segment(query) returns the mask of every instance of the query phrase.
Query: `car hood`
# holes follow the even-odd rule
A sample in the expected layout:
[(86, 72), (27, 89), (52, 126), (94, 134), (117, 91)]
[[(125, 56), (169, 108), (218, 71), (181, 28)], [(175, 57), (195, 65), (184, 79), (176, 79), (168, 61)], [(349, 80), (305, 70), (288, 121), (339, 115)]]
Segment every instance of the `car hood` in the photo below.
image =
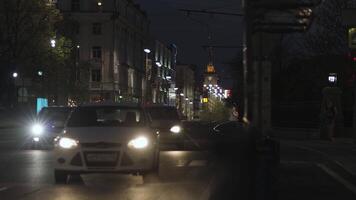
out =
[(177, 120), (152, 120), (152, 127), (158, 128), (162, 128), (169, 129), (173, 126), (175, 125), (179, 125), (182, 126), (182, 125), (181, 121)]
[(127, 141), (139, 136), (145, 136), (150, 138), (154, 137), (153, 131), (148, 128), (138, 127), (83, 127), (79, 128), (66, 128), (64, 133), (60, 136), (69, 137), (77, 140), (82, 143), (99, 142), (114, 142)]

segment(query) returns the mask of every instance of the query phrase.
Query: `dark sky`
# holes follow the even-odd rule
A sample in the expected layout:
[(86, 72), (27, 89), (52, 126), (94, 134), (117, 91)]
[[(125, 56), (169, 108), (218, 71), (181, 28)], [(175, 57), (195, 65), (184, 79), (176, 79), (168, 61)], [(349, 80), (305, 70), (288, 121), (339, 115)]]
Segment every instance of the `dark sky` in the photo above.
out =
[[(241, 17), (231, 16), (211, 15), (191, 13), (189, 17), (183, 12), (178, 11), (179, 8), (190, 9), (205, 9), (210, 11), (229, 12), (237, 13), (241, 12), (241, 2), (238, 0), (135, 0), (135, 2), (141, 5), (142, 9), (146, 11), (151, 22), (151, 32), (157, 39), (169, 44), (173, 43), (177, 45), (178, 49), (178, 61), (189, 64), (196, 64), (200, 67), (205, 67), (208, 61), (208, 53), (200, 46), (208, 44), (208, 32), (205, 24), (208, 24), (212, 32), (212, 43), (215, 45), (232, 45), (241, 46)], [(227, 68), (225, 63), (230, 62), (242, 49), (215, 49), (215, 66), (222, 76), (229, 73), (224, 72)]]

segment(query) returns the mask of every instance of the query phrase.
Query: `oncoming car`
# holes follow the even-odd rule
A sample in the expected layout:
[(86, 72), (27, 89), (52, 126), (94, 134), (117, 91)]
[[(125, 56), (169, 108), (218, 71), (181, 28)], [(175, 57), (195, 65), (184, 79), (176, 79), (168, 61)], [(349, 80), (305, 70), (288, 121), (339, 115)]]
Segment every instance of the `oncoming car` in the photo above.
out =
[(143, 109), (138, 106), (116, 105), (89, 105), (77, 107), (73, 110), (68, 120), (63, 133), (56, 138), (54, 151), (55, 159), (54, 169), (55, 181), (58, 183), (66, 183), (68, 175), (79, 175), (85, 173), (122, 173), (146, 175), (149, 174), (158, 174), (159, 162), (158, 135), (150, 128), (147, 117)]
[(37, 147), (37, 144), (44, 145), (52, 144), (54, 138), (59, 134), (60, 134), (64, 127), (65, 122), (67, 119), (72, 109), (71, 107), (52, 106), (50, 107), (45, 107), (41, 109), (41, 110), (35, 118), (35, 120), (32, 120), (30, 124), (30, 134), (29, 138)]
[(178, 112), (176, 108), (172, 106), (152, 106), (148, 107), (145, 107), (150, 117), (151, 122), (151, 126), (157, 130), (158, 130), (160, 137), (160, 141), (161, 149), (165, 149), (174, 150), (171, 148), (180, 148), (178, 149), (184, 148), (185, 135), (183, 133), (183, 127)]

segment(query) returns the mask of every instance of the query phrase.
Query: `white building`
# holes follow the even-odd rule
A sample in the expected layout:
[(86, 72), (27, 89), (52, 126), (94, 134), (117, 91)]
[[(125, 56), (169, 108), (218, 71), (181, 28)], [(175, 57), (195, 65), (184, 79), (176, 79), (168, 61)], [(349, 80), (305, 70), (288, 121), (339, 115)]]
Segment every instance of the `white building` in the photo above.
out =
[(91, 101), (96, 101), (104, 99), (109, 99), (117, 101), (125, 100), (129, 101), (140, 102), (144, 94), (143, 89), (145, 86), (144, 53), (143, 49), (148, 42), (149, 22), (146, 13), (140, 9), (140, 7), (131, 0), (57, 0), (57, 6), (67, 20), (74, 22), (76, 34), (76, 40), (78, 47), (78, 56), (80, 61), (88, 63), (90, 77), (88, 85), (89, 95)]

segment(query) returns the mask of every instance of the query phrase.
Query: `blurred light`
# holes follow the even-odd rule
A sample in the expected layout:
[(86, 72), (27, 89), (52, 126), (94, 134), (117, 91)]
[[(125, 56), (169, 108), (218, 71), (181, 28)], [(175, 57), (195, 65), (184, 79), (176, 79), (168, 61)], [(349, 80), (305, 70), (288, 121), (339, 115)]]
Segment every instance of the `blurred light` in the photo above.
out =
[(185, 95), (183, 93), (179, 93), (181, 94), (179, 95), (183, 97)]
[(176, 87), (173, 89), (176, 91), (179, 89)]
[(39, 142), (40, 140), (40, 138), (38, 137), (34, 137), (33, 140), (35, 142)]
[(99, 1), (98, 4), (98, 6), (102, 6), (102, 2)]
[(148, 139), (145, 137), (141, 136), (141, 137), (136, 138), (132, 140), (128, 143), (128, 146), (138, 149), (146, 148), (148, 145)]
[(166, 76), (167, 81), (168, 80), (171, 80), (171, 76)]
[(66, 137), (62, 138), (59, 141), (59, 146), (63, 148), (68, 149), (75, 147), (78, 145), (76, 141), (70, 138), (64, 138)]
[(176, 125), (172, 127), (171, 126), (170, 131), (173, 133), (180, 133), (181, 131), (181, 127), (178, 125)]
[(31, 132), (35, 135), (41, 135), (43, 133), (44, 129), (45, 128), (41, 125), (39, 124), (34, 124), (31, 128)]
[(13, 78), (17, 78), (18, 77), (18, 73), (16, 72), (15, 72), (12, 74)]
[(190, 98), (185, 98), (186, 101), (190, 100), (188, 99)]
[(151, 50), (146, 48), (145, 50), (144, 48), (144, 52), (148, 54), (152, 51)]
[(37, 72), (38, 76), (42, 76), (43, 75), (43, 71), (40, 70)]
[(77, 45), (78, 50), (80, 47), (80, 45)]
[(208, 98), (203, 98), (203, 103), (208, 103)]
[(51, 42), (51, 47), (53, 47), (53, 49), (56, 45), (56, 41), (53, 39), (51, 39), (50, 44)]
[(191, 101), (188, 103), (191, 105), (194, 103)]
[(159, 62), (156, 62), (156, 64), (159, 68), (160, 67), (163, 65)]

